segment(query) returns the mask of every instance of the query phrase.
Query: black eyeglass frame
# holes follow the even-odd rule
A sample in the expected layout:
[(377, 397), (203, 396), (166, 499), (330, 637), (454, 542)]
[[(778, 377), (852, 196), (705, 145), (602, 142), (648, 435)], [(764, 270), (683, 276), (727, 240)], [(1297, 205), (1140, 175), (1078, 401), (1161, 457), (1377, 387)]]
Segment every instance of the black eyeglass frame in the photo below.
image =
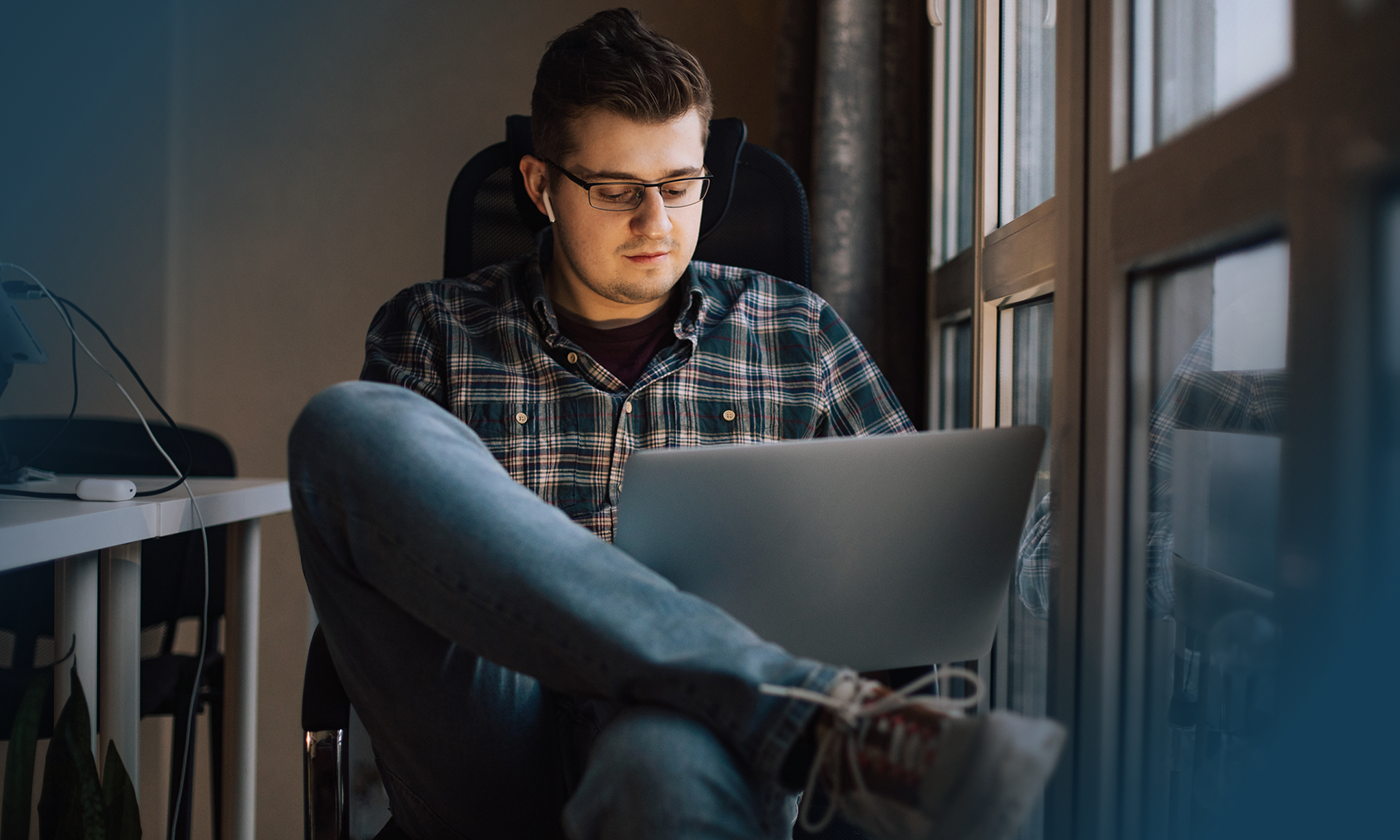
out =
[[(641, 206), (647, 188), (655, 187), (659, 189), (667, 184), (683, 181), (701, 181), (700, 195), (695, 201), (680, 205), (667, 205), (663, 193), (662, 198), (663, 205), (668, 209), (680, 209), (696, 205), (703, 201), (713, 181), (714, 175), (691, 175), (668, 179), (658, 182), (648, 183), (632, 181), (588, 182), (578, 177), (550, 159), (540, 158), (543, 162), (557, 170), (574, 183), (585, 189), (591, 207), (608, 212), (631, 212)], [(643, 188), (637, 194), (636, 203), (629, 207), (601, 207), (593, 202), (592, 187), (625, 186)]]

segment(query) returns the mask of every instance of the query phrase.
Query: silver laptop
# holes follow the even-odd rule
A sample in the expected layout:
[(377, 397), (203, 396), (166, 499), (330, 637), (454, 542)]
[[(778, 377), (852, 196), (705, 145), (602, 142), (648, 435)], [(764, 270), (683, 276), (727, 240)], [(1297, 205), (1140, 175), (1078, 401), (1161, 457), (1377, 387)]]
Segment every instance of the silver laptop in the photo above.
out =
[(642, 451), (632, 454), (625, 468), (615, 543), (686, 591), (704, 597), (791, 653), (863, 671), (975, 659), (989, 652), (1006, 595), (1045, 437), (1041, 427), (1024, 427)]

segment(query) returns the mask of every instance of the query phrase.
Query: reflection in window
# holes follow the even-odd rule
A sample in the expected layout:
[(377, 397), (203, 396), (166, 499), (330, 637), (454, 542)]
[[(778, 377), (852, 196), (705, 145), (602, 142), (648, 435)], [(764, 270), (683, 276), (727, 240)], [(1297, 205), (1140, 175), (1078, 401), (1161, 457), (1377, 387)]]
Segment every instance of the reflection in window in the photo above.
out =
[(938, 409), (938, 429), (970, 428), (972, 399), (972, 328), (970, 318), (959, 321), (945, 324), (940, 328), (939, 376), (938, 387), (939, 400)]
[(1129, 511), (1126, 615), (1128, 640), (1123, 765), (1124, 837), (1179, 838), (1201, 836), (1249, 774), (1258, 770), (1273, 704), (1278, 638), (1273, 603), (1281, 435), (1284, 409), (1288, 268), (1288, 245), (1274, 242), (1170, 274), (1137, 279), (1132, 290)]
[[(1018, 555), (1017, 571), (995, 655), (1004, 658), (993, 671), (1001, 685), (993, 686), (997, 704), (1037, 718), (1046, 714), (1048, 682), (1048, 617), (1051, 605), (1050, 578), (1050, 446), (1046, 446), (1038, 469)], [(1001, 313), (1002, 347), (999, 362), (999, 418), (1002, 425), (1041, 425), (1049, 433), (1051, 417), (1053, 322), (1053, 300), (1046, 298), (1015, 306)], [(1039, 840), (1044, 834), (1043, 804), (1038, 804), (1019, 835), (1022, 840)]]
[(1002, 41), (1001, 184), (999, 222), (1005, 224), (1050, 198), (1054, 191), (1055, 38), (1056, 0), (1002, 0)]
[(1140, 155), (1204, 119), (1226, 108), (1290, 71), (1292, 60), (1292, 6), (1290, 0), (1132, 0), (1133, 100), (1132, 135), (1133, 155)]

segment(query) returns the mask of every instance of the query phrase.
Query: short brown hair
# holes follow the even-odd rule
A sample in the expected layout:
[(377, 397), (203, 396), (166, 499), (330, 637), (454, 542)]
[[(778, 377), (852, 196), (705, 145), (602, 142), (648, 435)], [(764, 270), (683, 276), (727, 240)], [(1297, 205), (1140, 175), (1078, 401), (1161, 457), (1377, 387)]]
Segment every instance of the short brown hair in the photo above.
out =
[(598, 13), (552, 40), (539, 66), (532, 96), (532, 138), (536, 156), (558, 160), (575, 150), (577, 144), (570, 131), (570, 123), (589, 109), (600, 108), (642, 123), (659, 124), (682, 116), (693, 109), (699, 112), (706, 135), (713, 107), (710, 82), (699, 62), (691, 53), (647, 26), (636, 11), (620, 8)]

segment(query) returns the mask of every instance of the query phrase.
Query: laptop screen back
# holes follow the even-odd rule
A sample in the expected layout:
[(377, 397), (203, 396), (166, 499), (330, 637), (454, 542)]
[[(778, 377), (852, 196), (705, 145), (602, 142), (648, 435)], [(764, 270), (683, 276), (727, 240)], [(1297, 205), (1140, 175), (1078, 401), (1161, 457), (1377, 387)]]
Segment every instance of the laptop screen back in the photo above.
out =
[(1034, 426), (858, 438), (835, 438), (759, 445), (650, 450), (633, 453), (625, 469), (615, 544), (686, 591), (702, 596), (794, 654), (864, 671), (975, 659), (989, 652), (1006, 593), (1044, 439), (1043, 429)]

